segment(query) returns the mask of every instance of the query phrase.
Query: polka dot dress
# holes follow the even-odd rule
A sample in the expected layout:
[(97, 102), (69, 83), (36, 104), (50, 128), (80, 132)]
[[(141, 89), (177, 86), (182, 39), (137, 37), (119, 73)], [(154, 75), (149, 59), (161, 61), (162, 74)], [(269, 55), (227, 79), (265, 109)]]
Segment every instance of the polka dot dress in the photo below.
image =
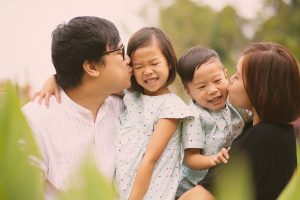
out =
[[(127, 92), (124, 98), (125, 110), (120, 117), (120, 123), (119, 134), (116, 143), (117, 154), (116, 165), (116, 180), (120, 196), (120, 199), (128, 199), (131, 191), (135, 176), (137, 170), (145, 152), (156, 123), (160, 118), (171, 118), (182, 119), (192, 116), (189, 108), (179, 97), (172, 93), (156, 96), (149, 96), (133, 92)], [(181, 135), (181, 125), (178, 126), (157, 163), (155, 167), (151, 178), (151, 182), (143, 199), (150, 200), (156, 200), (160, 199), (167, 200), (173, 200), (179, 183), (180, 177), (181, 145), (180, 141)], [(163, 132), (159, 134), (164, 134)]]

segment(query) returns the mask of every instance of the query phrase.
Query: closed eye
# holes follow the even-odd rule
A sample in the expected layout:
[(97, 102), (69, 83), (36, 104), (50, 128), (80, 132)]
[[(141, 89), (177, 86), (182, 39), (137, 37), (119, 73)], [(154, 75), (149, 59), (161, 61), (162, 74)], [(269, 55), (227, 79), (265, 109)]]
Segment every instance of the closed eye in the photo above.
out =
[(155, 66), (159, 65), (160, 63), (161, 62), (156, 62), (154, 63), (150, 63), (150, 65)]
[(140, 69), (144, 66), (141, 65), (133, 65), (133, 69)]
[(216, 81), (215, 79), (215, 83), (220, 83), (221, 81), (221, 79), (217, 79)]

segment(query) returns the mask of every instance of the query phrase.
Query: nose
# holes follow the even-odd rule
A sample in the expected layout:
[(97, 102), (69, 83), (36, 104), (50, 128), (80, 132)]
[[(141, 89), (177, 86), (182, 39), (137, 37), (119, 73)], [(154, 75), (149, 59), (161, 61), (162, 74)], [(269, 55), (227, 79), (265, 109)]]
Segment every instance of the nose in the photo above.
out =
[(125, 55), (125, 60), (127, 65), (129, 65), (129, 64), (131, 60), (129, 56), (127, 55)]
[(132, 67), (128, 65), (130, 75), (131, 73), (132, 75)]
[(218, 90), (214, 85), (210, 85), (212, 86), (209, 86), (208, 94), (215, 94)]
[(146, 66), (144, 73), (145, 75), (149, 75), (153, 74), (153, 70), (151, 68), (147, 67)]
[(234, 77), (234, 75), (230, 77), (229, 80), (229, 84), (231, 85), (233, 81)]

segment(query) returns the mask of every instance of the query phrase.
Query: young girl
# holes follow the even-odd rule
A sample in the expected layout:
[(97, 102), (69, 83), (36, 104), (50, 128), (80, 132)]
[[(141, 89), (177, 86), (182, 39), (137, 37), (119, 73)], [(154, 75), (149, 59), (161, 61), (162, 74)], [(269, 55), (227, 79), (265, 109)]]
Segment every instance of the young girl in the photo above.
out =
[(142, 28), (131, 37), (128, 44), (127, 54), (131, 57), (131, 65), (133, 69), (132, 86), (132, 90), (126, 93), (123, 100), (126, 108), (125, 112), (121, 115), (120, 120), (119, 136), (117, 140), (116, 178), (119, 189), (121, 199), (174, 199), (179, 182), (180, 176), (180, 129), (180, 120), (190, 116), (189, 109), (181, 99), (174, 94), (170, 93), (168, 86), (175, 79), (177, 59), (174, 50), (166, 34), (157, 28)]
[[(130, 39), (128, 45), (127, 53), (131, 58), (131, 65), (133, 70), (132, 83), (132, 90), (126, 91), (123, 99), (126, 109), (121, 115), (118, 128), (119, 132), (116, 142), (117, 153), (116, 164), (116, 180), (119, 192), (120, 199), (154, 199), (171, 200), (175, 198), (175, 195), (180, 179), (181, 143), (180, 145), (181, 124), (181, 120), (192, 116), (187, 105), (177, 96), (169, 91), (168, 86), (175, 80), (177, 60), (175, 53), (168, 36), (159, 29), (154, 27), (143, 28), (136, 32)], [(58, 87), (50, 79), (51, 84), (47, 83), (49, 88)]]

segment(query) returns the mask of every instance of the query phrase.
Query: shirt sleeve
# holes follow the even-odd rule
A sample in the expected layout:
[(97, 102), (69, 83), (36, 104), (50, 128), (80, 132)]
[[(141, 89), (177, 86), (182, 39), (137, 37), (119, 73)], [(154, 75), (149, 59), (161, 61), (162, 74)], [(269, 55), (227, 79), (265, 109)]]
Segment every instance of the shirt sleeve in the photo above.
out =
[(183, 122), (182, 129), (182, 141), (183, 149), (194, 148), (200, 148), (200, 149), (204, 148), (205, 138), (205, 133), (203, 129), (201, 124), (201, 120), (199, 119), (199, 115), (194, 118), (185, 119)]
[(159, 108), (159, 114), (158, 119), (168, 118), (173, 119), (185, 119), (191, 117), (193, 117), (192, 113), (190, 109), (178, 96), (174, 95), (169, 95), (171, 96), (168, 96)]

